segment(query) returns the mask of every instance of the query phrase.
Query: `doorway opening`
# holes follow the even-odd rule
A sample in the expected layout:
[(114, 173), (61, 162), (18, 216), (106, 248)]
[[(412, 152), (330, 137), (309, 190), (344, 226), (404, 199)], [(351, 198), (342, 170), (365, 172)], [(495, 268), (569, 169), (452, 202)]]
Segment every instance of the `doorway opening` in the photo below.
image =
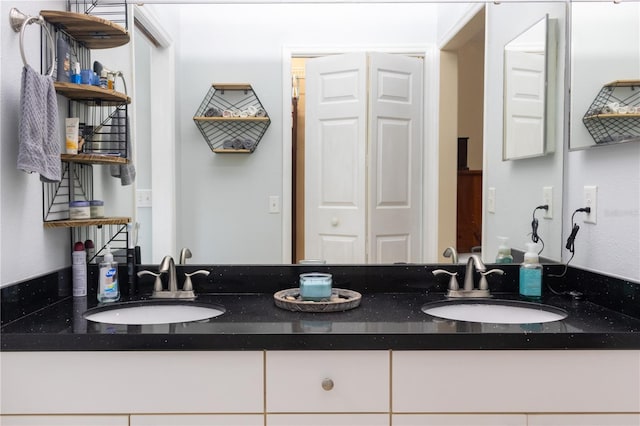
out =
[(456, 247), (460, 254), (480, 251), (482, 239), (482, 208), (483, 140), (485, 21), (485, 8), (481, 7), (475, 12), (451, 39), (444, 46), (441, 51), (441, 88), (440, 145), (439, 156), (440, 168), (438, 229), (440, 249), (450, 246)]

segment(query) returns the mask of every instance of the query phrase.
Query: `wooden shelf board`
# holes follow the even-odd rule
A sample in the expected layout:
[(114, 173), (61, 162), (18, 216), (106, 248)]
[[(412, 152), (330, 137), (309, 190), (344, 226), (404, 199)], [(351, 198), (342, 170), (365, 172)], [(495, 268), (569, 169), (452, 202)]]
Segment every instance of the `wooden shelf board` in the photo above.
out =
[(212, 86), (213, 87), (218, 90), (253, 90), (251, 85), (250, 84), (242, 83), (222, 83), (224, 84), (213, 83)]
[(246, 153), (250, 153), (253, 151), (246, 149), (231, 149), (217, 148), (211, 150), (215, 153), (242, 153), (242, 154)]
[(640, 80), (630, 79), (632, 80), (618, 80), (608, 83), (603, 86), (607, 87), (625, 87), (636, 86), (640, 86)]
[(69, 162), (92, 164), (128, 164), (128, 159), (121, 157), (108, 155), (94, 154), (61, 154), (61, 160)]
[(633, 118), (635, 119), (640, 118), (640, 114), (638, 113), (608, 113), (604, 114), (597, 114), (589, 116), (584, 117), (584, 119), (592, 119), (613, 118)]
[(262, 122), (271, 120), (269, 117), (213, 117), (195, 116), (193, 119), (197, 121), (225, 122), (240, 121), (257, 121)]
[(71, 100), (82, 101), (89, 103), (101, 103), (104, 105), (115, 105), (128, 104), (131, 102), (131, 98), (124, 94), (114, 90), (104, 89), (97, 86), (83, 84), (79, 84), (60, 82), (54, 82), (54, 86), (57, 93), (66, 97)]
[(131, 218), (127, 217), (107, 217), (103, 218), (84, 219), (72, 220), (60, 220), (44, 222), (44, 228), (62, 228), (77, 227), (92, 226), (111, 225), (126, 224), (131, 222)]
[(45, 20), (52, 24), (61, 28), (76, 40), (83, 43), (88, 49), (102, 49), (118, 47), (129, 43), (130, 39), (130, 35), (126, 29), (119, 25), (102, 18), (90, 15), (78, 13), (55, 10), (43, 10), (39, 13)]

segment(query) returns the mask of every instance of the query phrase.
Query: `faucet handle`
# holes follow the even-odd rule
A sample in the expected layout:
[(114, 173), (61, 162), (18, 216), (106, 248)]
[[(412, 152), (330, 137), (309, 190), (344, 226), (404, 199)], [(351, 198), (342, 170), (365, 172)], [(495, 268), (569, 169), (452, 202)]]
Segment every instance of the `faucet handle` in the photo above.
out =
[(488, 282), (486, 276), (491, 274), (495, 274), (504, 275), (505, 272), (501, 269), (491, 269), (491, 270), (480, 272), (481, 276), (481, 278), (479, 284), (479, 289), (482, 290), (488, 290)]
[(141, 277), (145, 275), (151, 275), (155, 277), (154, 286), (154, 292), (159, 292), (163, 290), (162, 283), (160, 277), (162, 273), (158, 272), (158, 274), (148, 270), (142, 270), (137, 273), (137, 277)]
[(456, 277), (457, 277), (458, 273), (456, 272), (451, 272), (441, 269), (437, 269), (432, 271), (432, 274), (435, 276), (442, 274), (446, 274), (450, 275), (449, 286), (449, 290), (459, 290), (459, 285)]
[(210, 271), (204, 270), (198, 270), (191, 273), (185, 273), (185, 280), (183, 286), (183, 291), (193, 291), (193, 287), (191, 277), (195, 275), (203, 275), (208, 276), (210, 273)]

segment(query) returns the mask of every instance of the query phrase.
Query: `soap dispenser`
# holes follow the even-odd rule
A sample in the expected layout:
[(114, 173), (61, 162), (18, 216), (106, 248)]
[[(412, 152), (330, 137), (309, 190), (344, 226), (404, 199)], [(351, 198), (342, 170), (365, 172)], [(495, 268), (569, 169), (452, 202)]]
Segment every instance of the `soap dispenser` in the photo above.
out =
[(120, 296), (118, 281), (118, 263), (114, 261), (113, 255), (109, 245), (107, 245), (103, 261), (99, 265), (99, 285), (97, 297), (99, 302), (113, 302), (119, 300)]
[(500, 264), (509, 263), (513, 263), (513, 258), (511, 254), (511, 250), (508, 244), (508, 237), (502, 237), (497, 237), (500, 242), (498, 248), (498, 252), (496, 258), (496, 263)]
[(535, 248), (535, 244), (530, 241), (527, 245), (527, 251), (524, 255), (524, 261), (521, 265), (519, 275), (519, 289), (520, 295), (529, 298), (540, 298), (542, 294), (542, 276), (543, 268), (539, 261), (538, 254)]

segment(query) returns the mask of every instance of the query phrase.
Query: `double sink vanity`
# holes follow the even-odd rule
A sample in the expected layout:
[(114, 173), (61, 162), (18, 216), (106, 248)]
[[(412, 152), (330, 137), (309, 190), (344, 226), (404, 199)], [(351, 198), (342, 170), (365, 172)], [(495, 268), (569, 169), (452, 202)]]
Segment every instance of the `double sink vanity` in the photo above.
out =
[[(571, 268), (562, 279), (547, 276), (561, 274), (565, 266), (545, 264), (545, 281), (558, 295), (546, 288), (541, 303), (524, 300), (517, 293), (518, 265), (499, 265), (506, 273), (489, 277), (490, 299), (446, 299), (449, 278), (432, 274), (439, 268), (465, 275), (465, 265), (401, 265), (334, 266), (330, 265), (227, 266), (177, 265), (178, 289), (182, 288), (184, 274), (204, 270), (210, 273), (192, 277), (196, 300), (151, 299), (154, 280), (144, 276), (138, 280), (136, 294), (125, 294), (119, 303), (102, 307), (94, 300), (96, 288), (89, 288), (90, 298), (70, 297), (68, 271), (2, 289), (2, 422), (8, 425), (62, 424), (143, 425), (443, 425), (636, 425), (640, 419), (640, 317), (638, 284)], [(342, 312), (294, 312), (275, 306), (273, 293), (296, 286), (301, 272), (331, 272), (334, 287), (350, 289), (363, 295), (359, 306)], [(470, 313), (438, 312), (430, 309), (467, 307), (486, 309), (481, 315), (495, 315), (499, 309), (517, 309), (497, 317), (447, 319), (443, 317)], [(204, 309), (204, 317), (167, 319), (179, 308), (189, 315)], [(122, 307), (131, 308), (144, 318), (123, 318)], [(558, 315), (552, 318), (515, 318), (518, 313), (529, 315)], [(87, 315), (101, 313), (112, 317), (88, 320)], [(95, 283), (97, 271), (89, 267), (89, 283)], [(156, 271), (157, 264), (138, 268)], [(147, 309), (171, 309), (151, 313)], [(481, 276), (474, 271), (475, 284)]]

